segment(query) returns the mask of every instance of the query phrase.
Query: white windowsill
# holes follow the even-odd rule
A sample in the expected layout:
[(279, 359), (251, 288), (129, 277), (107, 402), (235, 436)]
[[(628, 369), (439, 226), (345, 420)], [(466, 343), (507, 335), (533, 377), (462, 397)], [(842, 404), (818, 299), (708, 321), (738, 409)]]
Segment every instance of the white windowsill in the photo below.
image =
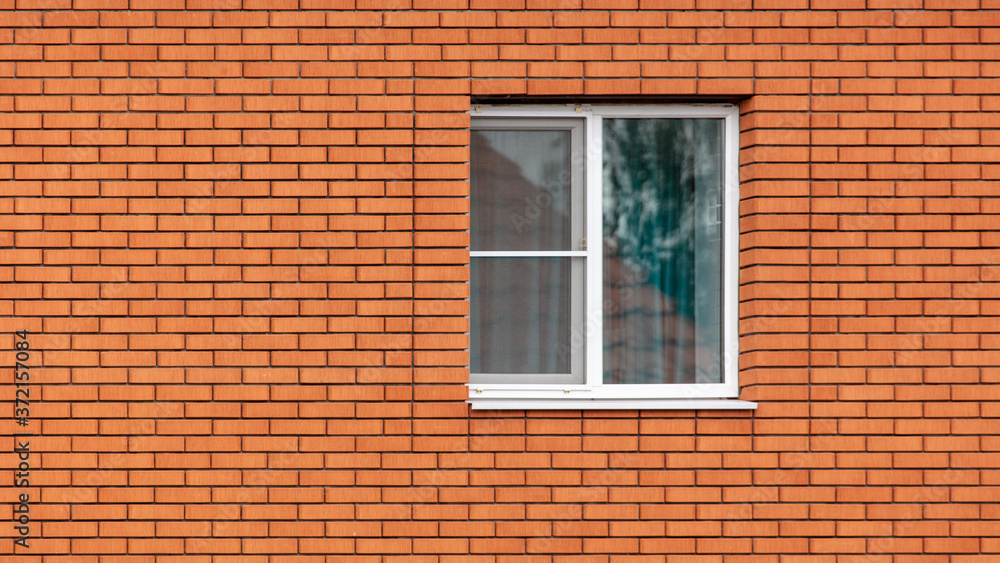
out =
[(505, 399), (491, 398), (469, 398), (472, 410), (708, 410), (751, 410), (757, 408), (757, 403), (734, 399), (564, 399), (556, 400), (545, 398), (536, 399), (520, 398)]

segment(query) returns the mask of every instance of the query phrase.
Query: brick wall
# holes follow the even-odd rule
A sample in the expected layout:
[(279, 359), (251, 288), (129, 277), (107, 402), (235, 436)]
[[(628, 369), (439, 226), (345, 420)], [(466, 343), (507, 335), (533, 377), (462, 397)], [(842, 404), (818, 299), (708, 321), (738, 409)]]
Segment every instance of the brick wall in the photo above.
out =
[[(0, 0), (0, 310), (5, 366), (14, 363), (15, 329), (31, 331), (31, 488), (14, 489), (15, 440), (2, 437), (3, 521), (11, 521), (16, 493), (31, 495), (30, 548), (15, 546), (8, 525), (0, 549), (19, 562), (198, 562), (546, 562), (965, 563), (1000, 559), (1000, 67), (1000, 3), (992, 0), (267, 0)], [(741, 398), (760, 402), (756, 412), (663, 411), (471, 412), (467, 404), (468, 114), (472, 98), (504, 96), (741, 99)]]

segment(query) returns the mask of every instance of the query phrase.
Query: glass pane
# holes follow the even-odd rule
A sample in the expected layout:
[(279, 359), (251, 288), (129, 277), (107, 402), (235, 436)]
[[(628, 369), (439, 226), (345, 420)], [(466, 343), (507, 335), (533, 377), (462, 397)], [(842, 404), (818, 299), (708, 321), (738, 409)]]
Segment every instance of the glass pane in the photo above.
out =
[(717, 119), (603, 119), (604, 164), (602, 201), (604, 258), (604, 382), (618, 384), (721, 383), (722, 259), (723, 120)]
[(470, 325), (471, 373), (518, 374), (568, 374), (571, 370), (571, 258), (471, 258), (471, 321)]
[(571, 132), (567, 130), (473, 130), (471, 141), (471, 251), (519, 250), (569, 250), (572, 239), (571, 226), (572, 213), (571, 180)]

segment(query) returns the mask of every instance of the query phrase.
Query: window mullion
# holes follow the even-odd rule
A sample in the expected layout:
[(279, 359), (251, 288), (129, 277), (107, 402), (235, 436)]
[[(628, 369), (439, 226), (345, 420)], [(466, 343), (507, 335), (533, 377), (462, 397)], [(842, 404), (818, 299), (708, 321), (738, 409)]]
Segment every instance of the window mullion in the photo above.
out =
[(586, 270), (586, 379), (587, 386), (594, 387), (601, 385), (603, 378), (603, 313), (601, 305), (603, 288), (602, 273), (602, 195), (601, 191), (602, 179), (602, 130), (601, 117), (588, 112), (585, 121), (585, 151), (584, 164), (586, 177), (584, 186), (586, 203), (585, 207), (587, 247)]

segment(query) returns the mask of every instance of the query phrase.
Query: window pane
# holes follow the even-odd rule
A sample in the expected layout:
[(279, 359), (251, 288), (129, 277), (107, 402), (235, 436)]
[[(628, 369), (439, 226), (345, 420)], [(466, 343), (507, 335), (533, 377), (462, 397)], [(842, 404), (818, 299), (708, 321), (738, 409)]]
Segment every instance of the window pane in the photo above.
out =
[(471, 258), (471, 314), (470, 325), (471, 373), (516, 374), (569, 374), (571, 370), (571, 307), (572, 287), (571, 258)]
[(567, 130), (473, 130), (471, 144), (471, 250), (476, 251), (518, 250), (569, 250), (572, 242), (571, 151), (571, 132)]
[(603, 232), (604, 382), (620, 384), (689, 383), (721, 383), (722, 262), (722, 193), (723, 171), (722, 142), (723, 120), (716, 119), (614, 119), (603, 119)]

